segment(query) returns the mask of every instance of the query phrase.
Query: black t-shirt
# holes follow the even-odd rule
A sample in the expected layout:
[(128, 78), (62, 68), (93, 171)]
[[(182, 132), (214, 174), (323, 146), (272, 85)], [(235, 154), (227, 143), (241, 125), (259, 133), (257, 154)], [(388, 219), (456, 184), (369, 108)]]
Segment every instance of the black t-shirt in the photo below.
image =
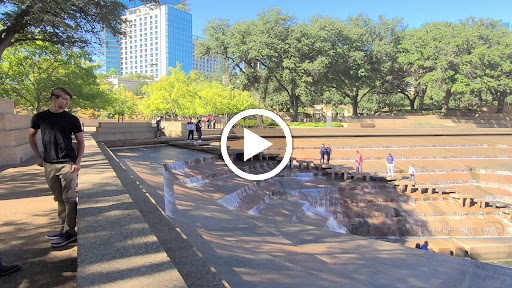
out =
[(201, 124), (202, 123), (198, 122), (196, 124), (196, 132), (201, 132), (202, 126), (201, 128)]
[(31, 124), (32, 129), (41, 130), (41, 134), (44, 153), (43, 160), (47, 163), (54, 163), (75, 162), (77, 156), (75, 150), (72, 145), (72, 134), (83, 132), (81, 126), (79, 119), (75, 116), (65, 111), (58, 113), (54, 113), (49, 110), (45, 110), (36, 114), (32, 117)]

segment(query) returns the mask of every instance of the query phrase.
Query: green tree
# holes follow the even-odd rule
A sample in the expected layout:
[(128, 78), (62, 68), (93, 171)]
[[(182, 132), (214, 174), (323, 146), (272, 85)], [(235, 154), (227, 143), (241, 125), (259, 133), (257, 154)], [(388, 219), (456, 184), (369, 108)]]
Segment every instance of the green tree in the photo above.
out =
[(56, 86), (66, 86), (75, 96), (71, 108), (98, 108), (99, 100), (106, 96), (102, 89), (94, 72), (98, 67), (89, 63), (89, 54), (84, 51), (79, 51), (72, 49), (63, 49), (49, 43), (35, 42), (29, 42), (13, 46), (4, 54), (4, 58), (0, 65), (0, 94), (7, 98), (15, 100), (16, 105), (40, 112), (44, 107), (48, 107), (50, 103), (49, 91)]
[(394, 19), (390, 21), (381, 16), (378, 22), (374, 22), (367, 16), (359, 15), (355, 17), (349, 17), (345, 22), (327, 17), (314, 19), (313, 24), (316, 31), (324, 30), (321, 42), (325, 43), (322, 47), (322, 54), (326, 55), (324, 71), (325, 75), (324, 80), (326, 86), (335, 89), (351, 102), (353, 114), (357, 116), (359, 103), (383, 86), (386, 82), (389, 75), (395, 67), (397, 50), (401, 34), (404, 29), (400, 19)]
[[(121, 1), (111, 0), (103, 1), (89, 0), (0, 0), (0, 35), (0, 59), (7, 48), (17, 43), (29, 41), (41, 41), (63, 46), (71, 45), (84, 48), (93, 42), (101, 39), (101, 32), (106, 31), (115, 36), (121, 35), (124, 21), (120, 18), (127, 7)], [(150, 3), (159, 1), (141, 0), (141, 2)]]
[(469, 52), (461, 58), (461, 72), (464, 76), (461, 80), (465, 80), (464, 84), (467, 88), (467, 90), (478, 95), (482, 93), (489, 92), (498, 105), (497, 112), (502, 114), (506, 98), (509, 97), (512, 91), (512, 32), (507, 30), (497, 20), (469, 18), (461, 22), (461, 26), (465, 29), (463, 48)]
[(118, 121), (124, 121), (126, 116), (133, 116), (136, 112), (136, 108), (139, 101), (138, 97), (131, 92), (125, 89), (124, 85), (121, 85), (121, 87), (113, 89), (109, 95), (109, 105), (105, 110), (109, 112), (112, 115), (117, 117)]

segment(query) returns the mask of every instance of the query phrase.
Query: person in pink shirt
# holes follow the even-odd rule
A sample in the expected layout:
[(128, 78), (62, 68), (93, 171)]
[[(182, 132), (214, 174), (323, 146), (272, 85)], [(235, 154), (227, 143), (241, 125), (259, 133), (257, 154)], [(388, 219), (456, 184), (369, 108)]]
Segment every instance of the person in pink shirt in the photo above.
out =
[(356, 150), (356, 159), (359, 164), (360, 167), (359, 167), (360, 172), (363, 172), (363, 157), (358, 150), (357, 152)]

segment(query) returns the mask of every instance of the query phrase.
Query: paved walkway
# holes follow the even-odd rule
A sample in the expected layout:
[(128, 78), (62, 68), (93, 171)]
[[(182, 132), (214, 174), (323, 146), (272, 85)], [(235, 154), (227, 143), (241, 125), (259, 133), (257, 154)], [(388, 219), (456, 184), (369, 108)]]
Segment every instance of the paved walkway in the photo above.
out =
[(56, 249), (51, 248), (45, 235), (60, 228), (57, 216), (57, 205), (54, 201), (45, 181), (43, 168), (33, 165), (33, 159), (15, 167), (2, 167), (0, 174), (0, 254), (5, 263), (19, 263), (23, 267), (17, 272), (0, 278), (0, 288), (19, 287), (76, 287), (77, 255), (77, 248), (76, 244)]

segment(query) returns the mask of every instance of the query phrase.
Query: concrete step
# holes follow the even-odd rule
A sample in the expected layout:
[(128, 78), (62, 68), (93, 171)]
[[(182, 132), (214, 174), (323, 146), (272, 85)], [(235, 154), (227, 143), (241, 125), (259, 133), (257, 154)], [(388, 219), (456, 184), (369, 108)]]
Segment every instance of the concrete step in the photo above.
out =
[(153, 127), (131, 126), (121, 126), (119, 127), (96, 127), (96, 132), (102, 133), (106, 133), (127, 132), (136, 132), (153, 131), (153, 134), (156, 130), (157, 129)]
[(15, 147), (0, 147), (0, 165), (14, 165), (19, 164), (24, 161), (33, 157), (33, 152), (31, 148), (29, 142)]
[(28, 128), (30, 127), (30, 123), (32, 116), (33, 115), (23, 115), (5, 114), (1, 114), (0, 112), (0, 131), (9, 130), (14, 130)]
[(98, 127), (108, 128), (106, 127), (114, 128), (133, 127), (151, 127), (154, 125), (150, 122), (99, 122)]
[(0, 99), (0, 114), (14, 114), (14, 101), (9, 99), (1, 98)]
[(153, 130), (149, 130), (145, 131), (138, 131), (134, 132), (130, 131), (126, 132), (121, 132), (95, 133), (94, 137), (97, 141), (112, 140), (122, 140), (143, 139), (151, 139), (155, 137), (155, 131)]
[[(25, 144), (29, 142), (29, 129), (25, 128), (25, 129), (10, 130), (4, 131), (0, 131), (0, 148), (14, 147), (19, 146)], [(36, 138), (40, 139), (40, 133), (38, 133)]]

